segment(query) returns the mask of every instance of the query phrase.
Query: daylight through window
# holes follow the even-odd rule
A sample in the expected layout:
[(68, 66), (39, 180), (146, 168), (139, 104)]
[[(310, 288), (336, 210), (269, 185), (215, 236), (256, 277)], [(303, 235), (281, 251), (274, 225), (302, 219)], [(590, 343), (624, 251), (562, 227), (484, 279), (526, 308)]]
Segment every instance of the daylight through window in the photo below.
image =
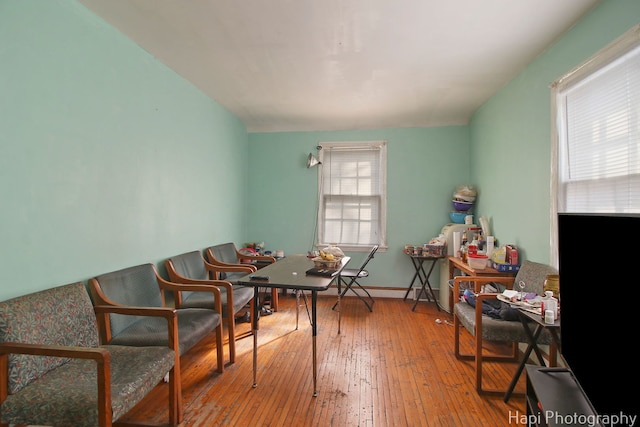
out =
[(382, 141), (367, 142), (321, 143), (320, 159), (322, 163), (319, 173), (319, 192), (318, 237), (320, 246), (334, 243), (345, 249), (369, 248), (374, 244), (384, 244), (386, 228), (386, 142)]

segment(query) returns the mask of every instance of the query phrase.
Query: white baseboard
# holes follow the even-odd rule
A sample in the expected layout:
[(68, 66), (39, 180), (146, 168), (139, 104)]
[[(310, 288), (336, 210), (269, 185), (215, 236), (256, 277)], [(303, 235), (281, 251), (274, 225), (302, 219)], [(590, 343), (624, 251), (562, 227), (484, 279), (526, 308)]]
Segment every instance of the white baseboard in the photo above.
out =
[[(364, 287), (374, 298), (392, 298), (403, 299), (407, 292), (407, 288), (393, 288), (389, 287), (385, 288), (371, 287)], [(418, 289), (418, 287), (414, 286), (407, 297), (407, 300), (413, 302), (415, 293), (414, 289)], [(319, 294), (322, 296), (329, 296), (329, 292), (337, 292), (336, 287), (334, 286), (328, 291)], [(433, 291), (438, 302), (440, 305), (440, 299), (439, 288), (434, 288)], [(448, 307), (443, 307), (439, 307), (445, 312), (450, 313)], [(349, 292), (345, 296), (350, 297)], [(351, 296), (356, 297), (352, 293)]]
[[(403, 299), (407, 291), (407, 288), (384, 288), (368, 287), (364, 287), (373, 297), (386, 298), (396, 298)], [(439, 289), (433, 289), (436, 299), (440, 298), (439, 297)], [(412, 290), (409, 294), (407, 298), (413, 300), (414, 298), (414, 291)]]

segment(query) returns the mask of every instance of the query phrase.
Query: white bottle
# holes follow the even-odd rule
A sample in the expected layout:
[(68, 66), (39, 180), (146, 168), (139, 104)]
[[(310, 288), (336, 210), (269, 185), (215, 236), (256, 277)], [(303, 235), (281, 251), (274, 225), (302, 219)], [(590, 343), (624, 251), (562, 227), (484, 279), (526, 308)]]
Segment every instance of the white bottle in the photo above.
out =
[(553, 319), (554, 321), (558, 319), (558, 300), (554, 297), (553, 296), (553, 292), (551, 291), (545, 291), (544, 310), (551, 310), (553, 313)]
[(492, 258), (492, 254), (494, 249), (495, 237), (493, 236), (487, 236), (486, 250), (486, 254), (489, 260), (493, 259)]

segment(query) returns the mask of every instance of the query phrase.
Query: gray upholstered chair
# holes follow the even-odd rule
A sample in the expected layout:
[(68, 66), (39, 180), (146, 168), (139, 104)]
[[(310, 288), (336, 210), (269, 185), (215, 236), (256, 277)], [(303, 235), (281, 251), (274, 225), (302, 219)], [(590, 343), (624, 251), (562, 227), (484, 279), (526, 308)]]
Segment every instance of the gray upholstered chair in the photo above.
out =
[[(144, 264), (100, 275), (89, 280), (89, 289), (95, 305), (101, 305), (151, 307), (165, 307), (165, 292), (187, 291), (204, 292), (214, 297), (210, 308), (191, 308), (177, 309), (179, 354), (183, 354), (212, 332), (216, 333), (217, 371), (223, 373), (223, 350), (221, 312), (221, 298), (220, 291), (216, 286), (187, 284), (178, 285), (165, 280), (159, 276), (153, 264)], [(136, 318), (113, 315), (98, 318), (102, 342), (114, 345), (129, 345), (133, 346), (158, 345), (165, 341), (166, 324), (152, 319), (140, 317)]]
[[(460, 360), (475, 360), (475, 380), (477, 392), (481, 394), (504, 394), (506, 390), (484, 389), (482, 381), (483, 373), (482, 362), (517, 362), (519, 357), (518, 343), (528, 343), (528, 338), (521, 321), (508, 321), (500, 319), (495, 319), (482, 313), (482, 301), (498, 298), (496, 293), (480, 293), (482, 286), (488, 283), (501, 283), (508, 289), (513, 289), (513, 284), (522, 281), (526, 284), (524, 292), (542, 294), (545, 278), (551, 274), (557, 274), (557, 270), (550, 266), (525, 260), (521, 266), (515, 278), (483, 276), (472, 277), (466, 276), (461, 276), (454, 278), (454, 297), (458, 298), (462, 283), (469, 283), (471, 288), (477, 294), (475, 308), (466, 302), (460, 301), (455, 302), (453, 314), (454, 318), (454, 346), (455, 356)], [(501, 354), (483, 354), (483, 340), (512, 343), (512, 351), (509, 355)], [(460, 354), (460, 326), (464, 327), (474, 338), (474, 354)], [(538, 339), (538, 344), (552, 344), (552, 337), (546, 329)], [(550, 348), (550, 359), (555, 362), (557, 350), (553, 344)]]
[[(182, 415), (179, 408), (180, 388), (177, 348), (174, 338), (177, 330), (175, 309), (134, 309), (118, 307), (94, 307), (98, 313), (112, 312), (160, 316), (160, 321), (165, 323), (165, 345), (139, 347), (99, 345), (99, 335), (94, 308), (83, 283), (74, 283), (14, 298), (0, 303), (0, 412), (0, 425), (47, 425), (80, 427), (111, 426), (139, 402), (169, 374), (169, 424), (175, 426), (181, 421)], [(127, 421), (126, 425), (139, 425), (134, 421)]]
[[(247, 274), (247, 267), (251, 268), (255, 271), (276, 261), (274, 257), (263, 255), (245, 255), (238, 251), (234, 243), (230, 242), (209, 247), (205, 250), (207, 261), (217, 269), (217, 278), (221, 280), (225, 280), (237, 285), (237, 280)], [(276, 288), (271, 288), (271, 307), (274, 311), (278, 311), (278, 296)]]
[[(238, 285), (233, 285), (228, 281), (212, 280), (218, 270), (204, 259), (200, 251), (194, 251), (174, 256), (166, 260), (165, 265), (171, 282), (186, 284), (200, 284), (213, 285), (219, 287), (221, 293), (222, 315), (227, 321), (229, 344), (230, 362), (235, 363), (236, 346), (235, 317), (248, 303), (251, 319), (253, 319), (254, 307), (254, 288)], [(175, 291), (174, 295), (175, 307), (180, 308), (207, 308), (213, 305), (213, 295), (208, 293), (187, 291)]]

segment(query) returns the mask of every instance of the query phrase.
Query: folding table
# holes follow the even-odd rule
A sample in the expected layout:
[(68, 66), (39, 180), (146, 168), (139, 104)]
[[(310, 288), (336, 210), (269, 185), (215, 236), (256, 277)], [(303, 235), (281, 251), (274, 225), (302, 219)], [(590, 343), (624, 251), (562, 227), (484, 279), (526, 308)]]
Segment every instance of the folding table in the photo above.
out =
[[(258, 297), (258, 288), (267, 287), (311, 292), (312, 309), (311, 320), (312, 331), (313, 371), (313, 396), (317, 397), (317, 350), (316, 346), (317, 328), (316, 309), (318, 292), (327, 290), (334, 280), (339, 280), (339, 272), (349, 263), (350, 257), (343, 257), (335, 275), (329, 277), (309, 275), (305, 272), (314, 266), (314, 262), (305, 255), (292, 255), (284, 258), (259, 270), (255, 274), (247, 275), (239, 279), (238, 283), (245, 286), (254, 286), (256, 301)], [(252, 327), (253, 337), (253, 388), (257, 387), (257, 367), (258, 311), (258, 305), (255, 303)], [(268, 279), (254, 279), (258, 276), (268, 277)]]
[[(416, 280), (418, 278), (422, 286), (418, 295), (420, 295), (424, 292), (429, 300), (432, 298), (436, 305), (438, 311), (440, 311), (440, 307), (436, 297), (429, 281), (430, 276), (433, 270), (437, 260), (444, 258), (445, 257), (427, 256), (411, 254), (407, 254), (410, 258), (415, 269), (415, 273), (403, 299), (406, 300)], [(425, 272), (424, 266), (425, 260), (431, 263), (427, 272)], [(414, 311), (420, 298), (417, 298), (411, 310)], [(426, 294), (426, 288), (428, 287), (430, 295)]]

